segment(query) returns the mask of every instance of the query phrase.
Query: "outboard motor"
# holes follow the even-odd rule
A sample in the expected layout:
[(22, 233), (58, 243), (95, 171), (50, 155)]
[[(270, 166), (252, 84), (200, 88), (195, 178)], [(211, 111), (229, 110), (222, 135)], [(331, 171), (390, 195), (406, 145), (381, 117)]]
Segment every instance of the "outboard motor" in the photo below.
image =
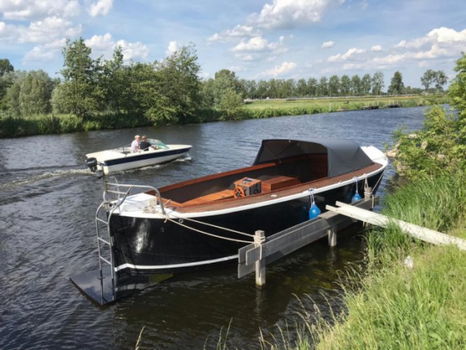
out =
[(97, 168), (97, 159), (93, 157), (91, 158), (86, 158), (86, 164), (92, 172), (96, 172)]

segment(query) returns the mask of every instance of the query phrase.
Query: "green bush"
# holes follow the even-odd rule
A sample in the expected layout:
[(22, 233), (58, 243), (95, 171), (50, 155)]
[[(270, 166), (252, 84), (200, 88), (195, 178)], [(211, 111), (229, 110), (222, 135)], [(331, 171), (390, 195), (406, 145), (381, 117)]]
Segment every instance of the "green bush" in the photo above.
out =
[(441, 106), (434, 106), (427, 112), (423, 129), (413, 134), (409, 134), (399, 131), (394, 135), (397, 143), (397, 155), (395, 161), (395, 165), (400, 173), (409, 178), (413, 178), (423, 175), (437, 175), (445, 173), (454, 173), (458, 170), (466, 170), (466, 144), (461, 135), (461, 130), (462, 125), (460, 117), (450, 112), (446, 112)]

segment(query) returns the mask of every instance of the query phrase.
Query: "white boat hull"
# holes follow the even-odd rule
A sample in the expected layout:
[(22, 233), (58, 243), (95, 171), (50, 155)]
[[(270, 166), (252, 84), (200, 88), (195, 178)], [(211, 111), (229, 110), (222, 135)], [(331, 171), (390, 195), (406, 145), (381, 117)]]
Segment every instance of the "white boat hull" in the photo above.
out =
[(191, 145), (167, 145), (169, 148), (163, 149), (140, 151), (131, 153), (127, 147), (123, 148), (98, 152), (90, 153), (85, 156), (89, 159), (95, 158), (97, 162), (97, 170), (102, 172), (106, 175), (117, 172), (165, 163), (186, 156), (191, 148)]

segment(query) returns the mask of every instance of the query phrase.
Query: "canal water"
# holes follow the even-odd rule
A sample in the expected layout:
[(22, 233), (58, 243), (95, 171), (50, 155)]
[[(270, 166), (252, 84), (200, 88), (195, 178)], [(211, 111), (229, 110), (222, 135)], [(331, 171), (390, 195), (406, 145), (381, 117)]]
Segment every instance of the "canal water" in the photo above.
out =
[[(102, 198), (102, 182), (82, 166), (85, 153), (129, 144), (137, 132), (170, 143), (185, 143), (193, 145), (191, 160), (179, 161), (163, 166), (128, 172), (117, 176), (120, 182), (161, 186), (199, 176), (251, 165), (262, 139), (271, 138), (307, 139), (314, 137), (352, 139), (363, 145), (371, 144), (381, 148), (390, 141), (393, 131), (403, 126), (408, 130), (420, 129), (423, 121), (423, 108), (358, 111), (193, 125), (89, 132), (54, 136), (39, 136), (15, 139), (0, 139), (0, 349), (133, 349), (141, 329), (145, 326), (140, 344), (142, 349), (184, 349), (215, 348), (221, 335), (228, 331), (227, 344), (238, 349), (259, 349), (258, 338), (262, 332), (269, 341), (274, 336), (280, 338), (278, 327), (293, 331), (304, 305), (312, 314), (313, 302), (325, 313), (329, 305), (340, 308), (339, 278), (364, 259), (364, 244), (360, 233), (340, 235), (337, 248), (330, 249), (324, 240), (309, 246), (271, 266), (267, 271), (267, 286), (262, 290), (256, 290), (253, 276), (237, 280), (235, 265), (178, 276), (108, 307), (100, 308), (90, 302), (69, 282), (69, 276), (78, 272), (94, 270), (98, 265), (94, 224), (94, 213)], [(382, 194), (394, 172), (390, 166), (381, 185)]]

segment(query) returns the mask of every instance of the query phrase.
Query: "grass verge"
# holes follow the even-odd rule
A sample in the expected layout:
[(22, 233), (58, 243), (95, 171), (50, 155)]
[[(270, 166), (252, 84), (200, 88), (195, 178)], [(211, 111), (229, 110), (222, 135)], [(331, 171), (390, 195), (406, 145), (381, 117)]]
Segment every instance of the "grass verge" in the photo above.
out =
[(354, 110), (400, 107), (413, 107), (427, 105), (448, 103), (447, 98), (443, 95), (417, 95), (413, 96), (367, 96), (353, 97), (331, 98), (297, 99), (275, 100), (266, 100), (254, 101), (245, 105), (239, 110), (238, 115), (241, 119), (250, 118), (265, 118), (277, 116), (310, 114), (336, 112)]
[[(430, 95), (428, 96), (378, 96), (334, 98), (329, 98), (274, 100), (255, 101), (244, 105), (236, 110), (232, 115), (227, 116), (220, 111), (209, 109), (199, 110), (196, 116), (184, 119), (184, 123), (199, 123), (223, 120), (238, 120), (310, 114), (378, 108), (397, 107), (412, 107), (426, 105), (430, 105), (434, 103), (447, 103), (447, 98), (443, 95)], [(101, 112), (90, 116), (86, 120), (71, 114), (56, 114), (36, 115), (28, 117), (17, 117), (6, 114), (0, 114), (0, 138), (27, 136), (45, 134), (56, 134), (94, 130), (128, 128), (148, 126), (156, 124), (143, 116), (124, 113)]]
[[(463, 349), (466, 342), (466, 299), (463, 294), (466, 289), (466, 253), (453, 247), (435, 246), (416, 242), (399, 231), (398, 227), (391, 227), (385, 230), (375, 230), (368, 235), (368, 268), (361, 282), (360, 288), (356, 290), (346, 290), (344, 301), (347, 307), (347, 312), (328, 320), (320, 319), (317, 325), (309, 325), (316, 349)], [(386, 199), (385, 214), (407, 221), (466, 238), (465, 218), (466, 214), (466, 185), (464, 173), (456, 176), (444, 176), (439, 178), (421, 179), (400, 188)], [(306, 348), (314, 347), (309, 343)]]

